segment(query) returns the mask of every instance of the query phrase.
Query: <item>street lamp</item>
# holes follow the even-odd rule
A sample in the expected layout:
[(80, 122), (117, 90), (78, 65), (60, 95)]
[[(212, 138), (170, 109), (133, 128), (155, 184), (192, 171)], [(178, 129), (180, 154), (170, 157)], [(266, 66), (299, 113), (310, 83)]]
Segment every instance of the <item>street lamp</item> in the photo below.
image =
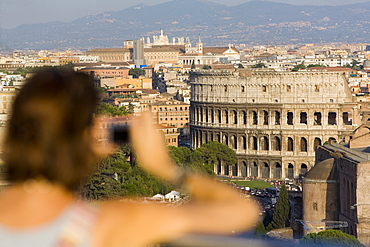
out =
[(355, 210), (357, 206), (368, 205), (370, 205), (370, 203), (358, 203), (360, 204), (355, 204), (351, 206), (350, 207), (351, 210)]

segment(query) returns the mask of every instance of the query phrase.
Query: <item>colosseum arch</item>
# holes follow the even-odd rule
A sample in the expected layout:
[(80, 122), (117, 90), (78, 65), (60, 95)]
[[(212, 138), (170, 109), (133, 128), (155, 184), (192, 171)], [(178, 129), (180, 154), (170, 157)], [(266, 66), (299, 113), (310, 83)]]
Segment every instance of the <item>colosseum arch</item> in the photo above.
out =
[(282, 167), (280, 163), (278, 162), (276, 162), (272, 168), (273, 169), (272, 171), (272, 175), (274, 179), (281, 179), (282, 177)]
[(242, 112), (243, 124), (246, 125), (247, 123), (247, 112), (243, 110)]
[(268, 111), (264, 110), (263, 111), (263, 125), (269, 125), (269, 116)]
[(270, 176), (270, 168), (268, 163), (264, 162), (263, 162), (261, 166), (262, 170), (261, 177), (264, 178), (269, 178)]
[(307, 173), (308, 169), (307, 165), (303, 163), (302, 162), (300, 169), (301, 167), (300, 174), (300, 175), (304, 175), (303, 176)]
[(200, 107), (200, 122), (204, 122), (204, 118), (203, 109), (204, 111), (203, 107)]
[(218, 109), (216, 111), (217, 122), (220, 123), (222, 123), (222, 116), (221, 111), (222, 110)]
[(230, 170), (230, 165), (223, 164), (225, 165), (223, 165), (224, 169), (224, 174), (222, 174), (228, 176), (231, 175)]
[(247, 143), (246, 138), (243, 134), (241, 137), (240, 135), (240, 141), (242, 149), (245, 150), (247, 149)]
[(336, 125), (337, 123), (337, 113), (335, 112), (329, 112), (328, 115), (328, 125)]
[(287, 124), (289, 125), (293, 125), (293, 120), (294, 116), (293, 112), (287, 112)]
[(272, 150), (277, 151), (281, 151), (281, 142), (279, 137), (276, 136), (272, 138), (271, 142)]
[(307, 139), (303, 137), (301, 137), (300, 142), (300, 151), (303, 152), (307, 152), (308, 150)]
[(250, 175), (253, 177), (258, 177), (258, 171), (259, 173), (258, 169), (258, 166), (256, 162), (254, 160), (251, 164), (250, 169)]
[(336, 143), (336, 139), (334, 137), (330, 137), (328, 141), (329, 145), (330, 144)]
[(300, 115), (300, 124), (306, 124), (307, 126), (307, 113), (305, 112), (301, 112)]
[(292, 163), (288, 163), (287, 172), (287, 178), (291, 178), (292, 180), (294, 177), (294, 165)]
[(217, 133), (216, 136), (216, 141), (221, 143), (221, 134)]
[(268, 137), (264, 136), (260, 138), (260, 150), (264, 150), (268, 151), (269, 149), (269, 141)]
[(216, 167), (217, 165), (216, 172), (218, 175), (223, 175), (222, 172), (222, 165), (221, 161), (218, 161)]
[(250, 142), (249, 145), (250, 149), (253, 150), (258, 150), (258, 146), (257, 137), (253, 136), (250, 136), (249, 141)]
[(314, 139), (314, 150), (318, 149), (316, 148), (322, 145), (321, 143), (321, 139), (317, 137)]
[(293, 138), (289, 137), (287, 139), (287, 151), (294, 151), (294, 143)]
[(321, 112), (315, 112), (314, 115), (314, 125), (322, 125), (322, 117)]
[(215, 109), (211, 108), (210, 113), (211, 119), (211, 123), (215, 123), (214, 110)]
[(229, 115), (228, 110), (224, 110), (224, 114), (225, 124), (228, 124), (229, 122)]
[(238, 143), (236, 135), (232, 135), (231, 138), (230, 143), (231, 141), (232, 148), (236, 150), (238, 149)]
[(280, 118), (281, 120), (281, 115), (279, 111), (275, 111), (275, 125), (280, 125), (280, 120), (281, 122)]
[(234, 176), (238, 176), (238, 167), (235, 163), (235, 165), (231, 165), (231, 175)]
[(238, 124), (238, 115), (236, 110), (233, 110), (232, 113), (233, 124)]
[(224, 134), (223, 137), (222, 143), (228, 146), (229, 144), (229, 139), (227, 134)]
[(253, 125), (258, 125), (258, 116), (257, 111), (251, 111), (252, 120), (251, 118), (252, 121), (251, 121)]
[(247, 163), (246, 161), (242, 161), (240, 169), (241, 175), (243, 177), (247, 177), (248, 175), (248, 170)]

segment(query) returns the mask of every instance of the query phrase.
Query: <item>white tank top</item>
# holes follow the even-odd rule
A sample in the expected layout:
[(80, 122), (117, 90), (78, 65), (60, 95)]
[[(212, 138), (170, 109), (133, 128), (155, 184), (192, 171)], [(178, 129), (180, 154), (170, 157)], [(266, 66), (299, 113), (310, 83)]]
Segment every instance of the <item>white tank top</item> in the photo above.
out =
[(16, 229), (7, 227), (0, 224), (0, 246), (3, 247), (77, 247), (91, 247), (91, 233), (98, 210), (97, 207), (84, 203), (74, 203), (70, 205), (55, 219), (42, 225), (25, 229)]

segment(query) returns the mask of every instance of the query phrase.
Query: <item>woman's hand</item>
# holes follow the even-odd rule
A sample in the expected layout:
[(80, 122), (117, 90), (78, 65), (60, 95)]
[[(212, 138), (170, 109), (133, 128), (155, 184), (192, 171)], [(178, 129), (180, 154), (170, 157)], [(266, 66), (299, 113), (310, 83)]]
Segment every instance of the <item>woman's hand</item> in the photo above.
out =
[(169, 156), (167, 147), (165, 146), (164, 136), (162, 132), (155, 129), (155, 127), (152, 123), (150, 114), (151, 113), (147, 112), (142, 114), (142, 116), (136, 119), (133, 123), (130, 128), (130, 137), (133, 148), (135, 157), (138, 159), (140, 165), (145, 169), (153, 174), (170, 181), (176, 178), (177, 170), (176, 166), (172, 162)]

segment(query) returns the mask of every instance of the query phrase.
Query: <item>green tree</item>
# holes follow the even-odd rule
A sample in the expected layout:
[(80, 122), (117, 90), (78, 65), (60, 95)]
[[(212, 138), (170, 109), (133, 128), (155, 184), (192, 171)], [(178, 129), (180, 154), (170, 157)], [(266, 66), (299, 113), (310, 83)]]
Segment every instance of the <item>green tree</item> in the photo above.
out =
[(256, 225), (255, 229), (254, 230), (254, 234), (255, 238), (263, 238), (264, 234), (265, 236), (267, 232), (264, 225), (262, 221), (259, 221)]
[(244, 68), (244, 67), (240, 62), (238, 65), (238, 68)]
[(286, 183), (283, 183), (280, 189), (279, 196), (279, 198), (276, 204), (274, 214), (273, 213), (272, 221), (266, 228), (268, 231), (285, 227), (285, 220), (287, 219), (289, 212), (290, 208), (288, 194), (285, 184)]
[(295, 72), (300, 70), (301, 69), (306, 69), (306, 67), (303, 63), (301, 64), (295, 65), (292, 69), (291, 71)]
[(96, 114), (98, 114), (110, 116), (112, 117), (117, 116), (128, 115), (129, 113), (128, 109), (124, 106), (120, 107), (119, 108), (103, 102), (97, 107)]
[(211, 141), (200, 145), (202, 146), (197, 149), (197, 151), (199, 151), (205, 163), (213, 165), (218, 163), (221, 162), (227, 165), (232, 165), (236, 163), (237, 162), (236, 155), (235, 151), (226, 145), (223, 144), (215, 141)]
[(191, 70), (194, 70), (196, 68), (195, 63), (195, 61), (193, 59), (191, 66)]
[(308, 67), (306, 68), (317, 67), (327, 67), (325, 65), (319, 64), (310, 64), (306, 66)]
[(252, 68), (266, 68), (266, 65), (264, 63), (260, 62), (252, 66)]
[(188, 148), (184, 147), (177, 147), (169, 146), (170, 155), (173, 161), (179, 166), (183, 168), (188, 171), (193, 172), (205, 174), (214, 176), (215, 175), (213, 171), (213, 165), (209, 164), (205, 164), (203, 160), (202, 153), (197, 150), (197, 149), (193, 151)]
[(138, 68), (134, 68), (129, 70), (129, 75), (132, 75), (134, 79), (135, 78), (139, 78), (139, 76), (141, 76), (145, 75), (145, 70)]
[(350, 68), (354, 70), (357, 70), (358, 71), (362, 69), (363, 67), (364, 66), (360, 65), (360, 62), (356, 61), (358, 60), (353, 59), (350, 64), (348, 63), (343, 66), (343, 67)]
[(208, 65), (203, 65), (202, 69), (206, 69), (207, 70), (212, 68)]
[(358, 239), (357, 239), (353, 236), (342, 232), (342, 231), (338, 230), (334, 230), (330, 229), (331, 230), (326, 230), (316, 233), (310, 233), (303, 237), (300, 241), (301, 243), (308, 244), (315, 244), (315, 246), (325, 246), (329, 245), (332, 246), (336, 246), (359, 247), (363, 247), (365, 246), (361, 244)]
[(167, 183), (153, 176), (134, 164), (132, 166), (127, 160), (127, 146), (123, 147), (121, 146), (117, 152), (112, 156), (106, 157), (101, 159), (98, 164), (97, 169), (79, 189), (79, 193), (82, 198), (89, 200), (102, 200), (120, 198), (124, 196), (152, 196), (158, 193), (165, 194), (171, 191), (172, 187)]

